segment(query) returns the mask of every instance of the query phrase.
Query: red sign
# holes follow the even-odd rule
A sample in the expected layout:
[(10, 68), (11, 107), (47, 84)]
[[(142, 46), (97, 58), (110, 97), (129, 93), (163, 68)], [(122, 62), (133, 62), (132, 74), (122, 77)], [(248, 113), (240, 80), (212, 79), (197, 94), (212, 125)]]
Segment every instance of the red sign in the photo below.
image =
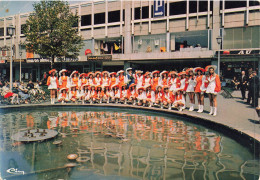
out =
[(0, 64), (4, 64), (5, 62), (5, 60), (0, 60)]
[(86, 49), (85, 51), (85, 55), (90, 54), (93, 52), (89, 49)]

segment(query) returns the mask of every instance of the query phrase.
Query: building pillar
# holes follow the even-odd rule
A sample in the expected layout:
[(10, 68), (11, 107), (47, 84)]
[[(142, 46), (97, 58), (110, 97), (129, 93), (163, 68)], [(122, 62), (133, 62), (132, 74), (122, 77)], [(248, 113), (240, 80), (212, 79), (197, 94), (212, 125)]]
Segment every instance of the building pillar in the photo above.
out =
[(40, 73), (40, 64), (38, 62), (37, 67), (37, 76), (36, 80), (40, 81), (41, 80)]
[(125, 54), (129, 54), (132, 53), (132, 49), (131, 32), (131, 9), (132, 1), (124, 1), (125, 11), (125, 35), (124, 46), (124, 50)]
[(218, 51), (219, 47), (218, 42), (217, 44), (217, 39), (216, 39), (220, 34), (221, 23), (220, 20), (220, 12), (219, 14), (220, 8), (220, 1), (213, 1), (213, 7), (215, 8), (213, 8), (212, 29), (212, 37), (211, 35), (212, 39), (211, 41), (212, 45), (212, 50), (217, 51)]
[(14, 69), (15, 73), (13, 81), (21, 79), (20, 78), (20, 70), (19, 66), (15, 66)]
[(167, 52), (170, 52), (170, 42), (171, 42), (170, 38), (170, 34), (168, 31), (166, 34), (166, 42)]
[(125, 72), (127, 68), (131, 67), (131, 63), (126, 61), (124, 61), (124, 70)]

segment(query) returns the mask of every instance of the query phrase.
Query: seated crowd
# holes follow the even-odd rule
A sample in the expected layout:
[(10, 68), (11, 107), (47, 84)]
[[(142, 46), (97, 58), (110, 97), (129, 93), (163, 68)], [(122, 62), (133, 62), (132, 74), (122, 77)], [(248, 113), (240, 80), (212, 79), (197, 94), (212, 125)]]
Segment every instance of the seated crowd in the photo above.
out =
[(184, 71), (178, 73), (174, 71), (164, 71), (160, 72), (156, 70), (152, 72), (144, 72), (140, 70), (136, 70), (134, 74), (132, 68), (127, 68), (126, 71), (121, 70), (117, 72), (99, 71), (80, 74), (78, 71), (73, 71), (68, 77), (66, 69), (61, 70), (58, 77), (55, 69), (49, 71), (50, 76), (48, 77), (47, 84), (50, 91), (51, 104), (55, 104), (56, 92), (58, 95), (58, 101), (63, 104), (70, 101), (71, 102), (78, 103), (80, 100), (82, 104), (89, 103), (117, 103), (139, 105), (137, 106), (157, 107), (170, 109), (174, 108), (180, 111), (184, 110), (186, 106), (186, 96), (187, 94), (190, 102), (189, 111), (194, 111), (195, 97), (195, 93), (198, 101), (198, 111), (199, 113), (203, 112), (204, 106), (204, 94), (207, 93), (210, 101), (210, 115), (217, 116), (217, 103), (216, 99), (217, 93), (221, 90), (219, 77), (215, 72), (216, 68), (213, 64), (204, 68), (199, 67), (195, 68), (189, 68)]

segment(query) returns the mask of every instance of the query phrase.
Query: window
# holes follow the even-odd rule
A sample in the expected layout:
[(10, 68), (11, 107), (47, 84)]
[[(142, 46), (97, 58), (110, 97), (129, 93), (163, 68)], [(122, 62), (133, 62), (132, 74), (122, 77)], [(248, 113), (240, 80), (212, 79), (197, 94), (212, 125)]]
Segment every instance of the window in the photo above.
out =
[(225, 1), (225, 9), (230, 9), (235, 8), (246, 7), (246, 1), (242, 0), (244, 1), (240, 0), (242, 1), (235, 1), (237, 2), (231, 1)]
[(226, 49), (232, 49), (251, 48), (259, 48), (260, 46), (259, 36), (260, 30), (260, 26), (253, 26), (251, 27), (232, 28), (224, 29), (224, 31), (225, 31), (223, 39), (223, 48)]
[(199, 3), (199, 12), (207, 12), (208, 10), (208, 3), (209, 2), (200, 0)]
[(105, 22), (105, 13), (98, 13), (94, 15), (94, 22), (95, 26), (97, 24), (104, 24)]
[(146, 19), (149, 18), (149, 6), (144, 6), (146, 7), (142, 7), (142, 19)]
[(108, 23), (116, 22), (120, 22), (120, 10), (116, 11), (114, 11), (108, 12)]
[(0, 36), (4, 36), (4, 28), (0, 28)]
[(186, 14), (186, 1), (180, 1), (182, 2), (178, 2), (170, 3), (170, 15), (175, 15)]
[(197, 1), (189, 1), (189, 13), (196, 13), (197, 11)]
[(85, 15), (81, 16), (81, 26), (86, 26), (91, 25), (91, 15)]
[(138, 7), (134, 9), (134, 19), (136, 20), (140, 19), (140, 7)]
[(21, 27), (21, 34), (24, 34), (25, 32), (26, 24), (22, 24)]
[(260, 1), (256, 0), (250, 0), (249, 2), (249, 6), (259, 6), (260, 5)]

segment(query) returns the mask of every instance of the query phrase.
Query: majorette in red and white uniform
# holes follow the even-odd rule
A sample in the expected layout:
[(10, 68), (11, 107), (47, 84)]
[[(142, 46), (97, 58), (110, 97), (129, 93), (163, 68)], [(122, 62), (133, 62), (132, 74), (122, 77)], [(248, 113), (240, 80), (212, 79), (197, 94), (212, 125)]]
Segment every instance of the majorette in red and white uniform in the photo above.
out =
[(170, 72), (166, 71), (162, 71), (160, 74), (159, 80), (158, 81), (158, 85), (163, 86), (161, 87), (168, 85), (168, 73)]
[(94, 86), (94, 73), (90, 72), (86, 75), (89, 77), (88, 80), (88, 85), (92, 86), (93, 84)]
[(164, 89), (166, 88), (170, 89), (169, 88), (168, 86), (164, 86), (163, 89), (164, 93), (163, 91), (162, 101), (165, 102), (170, 102), (170, 103), (174, 102), (175, 97), (174, 96), (173, 92), (171, 91), (165, 92)]
[(136, 80), (135, 78), (136, 89), (140, 88), (141, 86), (142, 88), (144, 76), (142, 75), (143, 71), (137, 70), (136, 73)]
[[(188, 82), (188, 86), (186, 90), (186, 92), (194, 92), (195, 88), (195, 84), (196, 85), (194, 81), (195, 78), (190, 76)], [(185, 71), (188, 73), (191, 71), (193, 71), (193, 68), (190, 68)]]
[(126, 88), (126, 84), (123, 84), (121, 88), (121, 93), (120, 98), (127, 98), (127, 94), (128, 90)]
[(137, 99), (138, 101), (145, 100), (146, 100), (147, 96), (146, 98), (146, 94), (143, 87), (139, 87), (137, 90)]
[(173, 91), (175, 92), (177, 88), (179, 88), (181, 84), (180, 80), (178, 76), (178, 73), (174, 71), (172, 71), (169, 73), (168, 86), (171, 88), (168, 90)]
[(60, 91), (58, 98), (58, 101), (63, 103), (64, 102), (68, 102), (69, 100), (67, 92), (67, 88), (61, 88)]
[(110, 84), (109, 72), (108, 71), (104, 71), (100, 74), (102, 75), (102, 85), (103, 89), (105, 86), (109, 86)]
[(118, 87), (121, 88), (124, 83), (125, 85), (125, 79), (124, 72), (125, 71), (121, 70), (117, 72), (117, 77), (116, 84), (118, 84)]
[(79, 95), (80, 95), (77, 89), (72, 89), (77, 87), (76, 86), (74, 83), (73, 85), (71, 85), (69, 93), (69, 98), (71, 101), (75, 101), (75, 100), (79, 99)]
[(85, 73), (84, 73), (80, 74), (79, 78), (80, 77), (79, 84), (80, 90), (82, 86), (89, 83), (88, 82), (88, 81), (86, 77), (87, 77), (87, 74)]
[(117, 84), (115, 84), (111, 87), (110, 96), (112, 99), (116, 99), (114, 98), (118, 99), (120, 98), (120, 94), (119, 85)]
[(71, 80), (70, 85), (73, 86), (71, 85), (76, 85), (76, 89), (78, 89), (79, 85), (78, 87), (79, 83), (78, 85), (79, 80), (78, 76), (79, 72), (77, 71), (73, 71), (70, 76), (70, 82)]
[[(184, 90), (185, 86), (186, 82), (185, 84), (186, 78), (185, 77), (181, 79), (180, 82), (180, 89), (183, 90)], [(177, 74), (179, 75), (177, 76), (182, 77), (184, 75), (186, 75), (186, 73), (187, 72), (183, 71)]]
[(136, 99), (137, 95), (136, 88), (136, 84), (132, 84), (129, 86), (127, 98), (130, 99), (131, 98)]
[(56, 72), (54, 73), (58, 72), (54, 69), (50, 70), (49, 73), (50, 75), (47, 80), (48, 89), (57, 90), (59, 86), (58, 79), (55, 75), (54, 76), (52, 72)]
[(95, 72), (94, 85), (97, 86), (101, 86), (102, 82), (101, 73), (102, 72), (99, 71)]
[(151, 85), (151, 80), (153, 79), (149, 76), (151, 76), (151, 73), (150, 72), (146, 72), (144, 75), (143, 82), (143, 87), (149, 87), (147, 86)]
[[(194, 81), (196, 85), (195, 86), (195, 93), (201, 93), (201, 90), (202, 82), (204, 82), (206, 77), (202, 74), (200, 75), (198, 75), (196, 76)], [(196, 72), (201, 71), (203, 73), (205, 70), (203, 68), (197, 67), (198, 68), (194, 68), (194, 73), (198, 73)]]
[(70, 84), (70, 81), (68, 75), (67, 77), (65, 73), (68, 71), (66, 69), (62, 69), (59, 73), (59, 77), (60, 75), (59, 80), (59, 88), (69, 88)]

